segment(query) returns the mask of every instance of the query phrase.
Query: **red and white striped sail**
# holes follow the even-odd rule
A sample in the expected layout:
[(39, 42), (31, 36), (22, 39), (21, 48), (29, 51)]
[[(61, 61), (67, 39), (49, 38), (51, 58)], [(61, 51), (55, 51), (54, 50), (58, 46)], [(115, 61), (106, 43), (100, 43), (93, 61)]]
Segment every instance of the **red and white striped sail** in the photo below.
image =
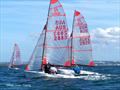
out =
[(48, 15), (47, 27), (46, 32), (45, 48), (44, 56), (49, 63), (55, 65), (64, 65), (65, 62), (68, 58), (66, 54), (67, 54), (68, 47), (67, 42), (68, 44), (67, 38), (68, 40), (68, 28), (66, 19), (66, 15), (64, 11), (62, 6), (58, 0), (51, 0), (50, 5), (50, 7)]
[(9, 67), (13, 66), (17, 66), (22, 64), (20, 54), (20, 50), (17, 44), (14, 45), (14, 50), (12, 54), (11, 60), (9, 66)]
[(75, 63), (75, 64), (86, 65), (90, 66), (94, 66), (94, 63), (92, 57), (92, 49), (90, 37), (90, 33), (89, 35), (87, 24), (84, 18), (80, 12), (79, 11), (75, 11), (74, 14), (73, 28), (72, 37), (72, 58), (74, 59)]
[(41, 33), (37, 43), (32, 54), (28, 64), (26, 67), (26, 69), (27, 71), (32, 70), (39, 70), (41, 66), (42, 62), (42, 55), (43, 49), (43, 45), (45, 34), (46, 25), (45, 25), (43, 30), (42, 33)]

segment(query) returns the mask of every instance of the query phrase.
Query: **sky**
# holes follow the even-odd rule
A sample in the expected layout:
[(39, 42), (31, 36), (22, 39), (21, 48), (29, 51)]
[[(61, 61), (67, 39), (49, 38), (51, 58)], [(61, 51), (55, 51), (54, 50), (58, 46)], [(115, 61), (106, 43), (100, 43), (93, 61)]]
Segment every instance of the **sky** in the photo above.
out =
[[(47, 15), (48, 11), (49, 3), (50, 0), (0, 0), (0, 62), (9, 62), (12, 54), (13, 50), (14, 43), (18, 43), (19, 46), (21, 51), (21, 57), (23, 61), (28, 61), (37, 42), (39, 35), (43, 29), (47, 19)], [(63, 7), (66, 14), (69, 30), (71, 33), (73, 17), (74, 10), (76, 10), (80, 11), (85, 18), (86, 22), (87, 22), (89, 31), (91, 35), (92, 44), (93, 52), (93, 59), (98, 61), (120, 61), (120, 16), (119, 18), (120, 12), (120, 1), (118, 0), (59, 0)]]

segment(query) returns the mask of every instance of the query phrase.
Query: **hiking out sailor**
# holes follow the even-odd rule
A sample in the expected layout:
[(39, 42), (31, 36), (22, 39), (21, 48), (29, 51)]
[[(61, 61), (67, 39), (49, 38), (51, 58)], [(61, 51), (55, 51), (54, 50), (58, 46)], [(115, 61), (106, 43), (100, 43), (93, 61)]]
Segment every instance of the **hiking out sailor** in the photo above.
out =
[(74, 70), (75, 74), (80, 74), (81, 68), (80, 67), (76, 65), (77, 66), (73, 67), (73, 72)]
[(52, 64), (48, 63), (44, 65), (44, 69), (45, 73), (49, 73), (50, 75), (50, 71), (51, 65)]

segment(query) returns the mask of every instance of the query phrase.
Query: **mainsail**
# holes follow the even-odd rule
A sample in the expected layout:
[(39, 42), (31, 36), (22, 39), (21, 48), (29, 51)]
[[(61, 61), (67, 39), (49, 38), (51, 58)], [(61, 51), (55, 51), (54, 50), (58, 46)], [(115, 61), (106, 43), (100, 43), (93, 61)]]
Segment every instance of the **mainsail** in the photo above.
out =
[(73, 24), (72, 39), (72, 59), (74, 59), (75, 63), (75, 64), (86, 65), (90, 66), (94, 66), (94, 63), (92, 57), (92, 48), (90, 38), (90, 33), (89, 35), (87, 24), (84, 18), (80, 12), (79, 11), (75, 11), (74, 16)]
[(68, 40), (68, 28), (66, 19), (66, 15), (61, 4), (60, 4), (58, 0), (51, 0), (49, 10), (47, 23), (46, 32), (46, 38), (44, 48), (44, 56), (49, 63), (53, 65), (64, 65), (64, 64), (67, 59), (68, 58), (66, 54), (68, 49), (68, 45), (67, 42), (68, 44), (67, 38)]
[(14, 45), (14, 50), (12, 54), (11, 60), (10, 61), (9, 68), (13, 66), (17, 66), (22, 64), (20, 54), (20, 50), (17, 44)]

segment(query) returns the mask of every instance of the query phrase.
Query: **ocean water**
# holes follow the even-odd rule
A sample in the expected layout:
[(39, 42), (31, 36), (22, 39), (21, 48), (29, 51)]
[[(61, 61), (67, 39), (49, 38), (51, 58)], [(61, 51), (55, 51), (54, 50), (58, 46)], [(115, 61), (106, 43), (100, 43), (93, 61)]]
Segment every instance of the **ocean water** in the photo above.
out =
[(67, 79), (67, 78), (35, 78), (29, 78), (25, 77), (25, 72), (23, 71), (23, 67), (22, 69), (18, 71), (8, 70), (9, 69), (5, 66), (0, 66), (0, 90), (120, 90), (120, 66), (100, 66), (89, 68), (83, 68), (85, 69), (89, 69), (91, 71), (95, 71), (105, 75), (106, 77), (105, 79), (93, 80), (76, 79), (74, 78)]

